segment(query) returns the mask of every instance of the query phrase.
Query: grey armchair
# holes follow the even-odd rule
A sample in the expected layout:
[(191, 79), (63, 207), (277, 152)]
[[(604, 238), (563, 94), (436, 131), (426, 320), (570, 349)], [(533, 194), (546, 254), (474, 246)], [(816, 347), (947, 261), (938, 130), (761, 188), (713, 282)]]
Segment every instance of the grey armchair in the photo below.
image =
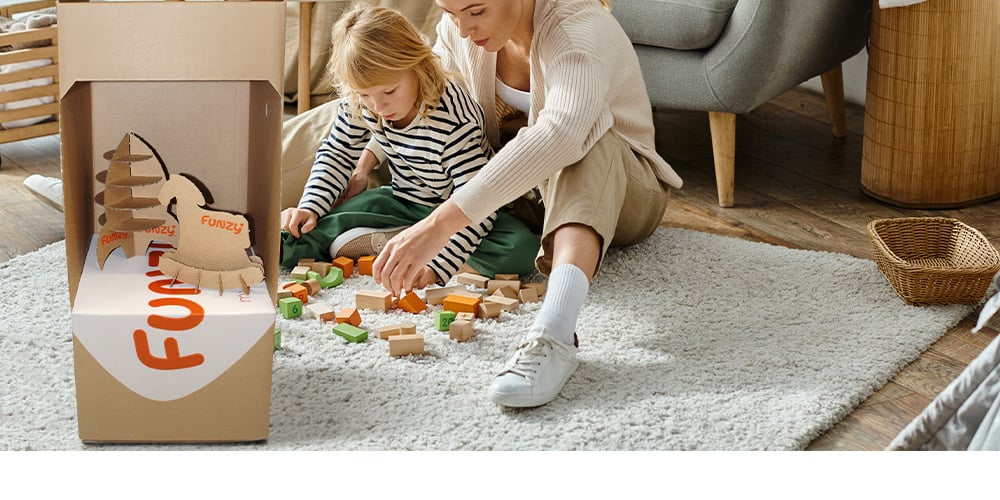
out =
[(841, 63), (865, 47), (872, 0), (614, 0), (612, 12), (626, 31), (637, 52), (653, 107), (708, 111), (720, 207), (732, 207), (734, 202), (735, 142), (735, 118), (737, 113), (745, 113), (820, 74), (835, 137), (845, 137), (844, 96)]

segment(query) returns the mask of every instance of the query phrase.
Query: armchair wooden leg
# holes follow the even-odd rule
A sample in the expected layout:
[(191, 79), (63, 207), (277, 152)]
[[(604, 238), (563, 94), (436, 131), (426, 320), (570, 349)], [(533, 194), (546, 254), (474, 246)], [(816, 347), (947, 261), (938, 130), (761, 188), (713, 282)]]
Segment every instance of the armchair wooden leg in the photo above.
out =
[(723, 112), (709, 112), (709, 118), (712, 141), (719, 203), (720, 207), (728, 208), (734, 205), (735, 144), (735, 114)]
[(823, 90), (826, 100), (832, 126), (832, 131), (834, 136), (840, 138), (846, 137), (845, 101), (842, 70), (842, 64), (837, 64), (836, 66), (821, 75), (821, 81)]

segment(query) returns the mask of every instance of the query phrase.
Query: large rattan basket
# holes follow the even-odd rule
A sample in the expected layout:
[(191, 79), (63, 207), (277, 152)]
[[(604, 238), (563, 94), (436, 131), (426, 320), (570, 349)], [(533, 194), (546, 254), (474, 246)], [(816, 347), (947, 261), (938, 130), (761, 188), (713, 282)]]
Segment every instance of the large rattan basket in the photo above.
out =
[(940, 217), (911, 217), (873, 220), (867, 227), (872, 244), (875, 261), (898, 295), (908, 304), (917, 305), (964, 303), (976, 303), (983, 299), (994, 275), (1000, 268), (1000, 254), (979, 231), (955, 219)]

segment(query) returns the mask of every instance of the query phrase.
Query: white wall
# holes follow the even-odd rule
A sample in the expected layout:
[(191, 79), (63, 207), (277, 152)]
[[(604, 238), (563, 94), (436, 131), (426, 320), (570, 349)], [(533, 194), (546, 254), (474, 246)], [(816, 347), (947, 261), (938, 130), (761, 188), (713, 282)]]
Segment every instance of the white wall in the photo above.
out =
[[(863, 50), (843, 63), (842, 67), (844, 83), (845, 99), (850, 102), (863, 105), (865, 103), (868, 57), (867, 50)], [(815, 77), (802, 84), (803, 87), (822, 93), (822, 85), (819, 77)]]

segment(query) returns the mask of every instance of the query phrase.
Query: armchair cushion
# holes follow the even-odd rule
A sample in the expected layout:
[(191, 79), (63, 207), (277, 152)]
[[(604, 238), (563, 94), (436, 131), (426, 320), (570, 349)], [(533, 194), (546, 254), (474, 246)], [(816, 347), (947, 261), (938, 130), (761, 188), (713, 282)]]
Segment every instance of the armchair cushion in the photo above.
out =
[(738, 0), (613, 0), (612, 11), (633, 43), (676, 50), (696, 50), (711, 47), (720, 36), (727, 24)]

